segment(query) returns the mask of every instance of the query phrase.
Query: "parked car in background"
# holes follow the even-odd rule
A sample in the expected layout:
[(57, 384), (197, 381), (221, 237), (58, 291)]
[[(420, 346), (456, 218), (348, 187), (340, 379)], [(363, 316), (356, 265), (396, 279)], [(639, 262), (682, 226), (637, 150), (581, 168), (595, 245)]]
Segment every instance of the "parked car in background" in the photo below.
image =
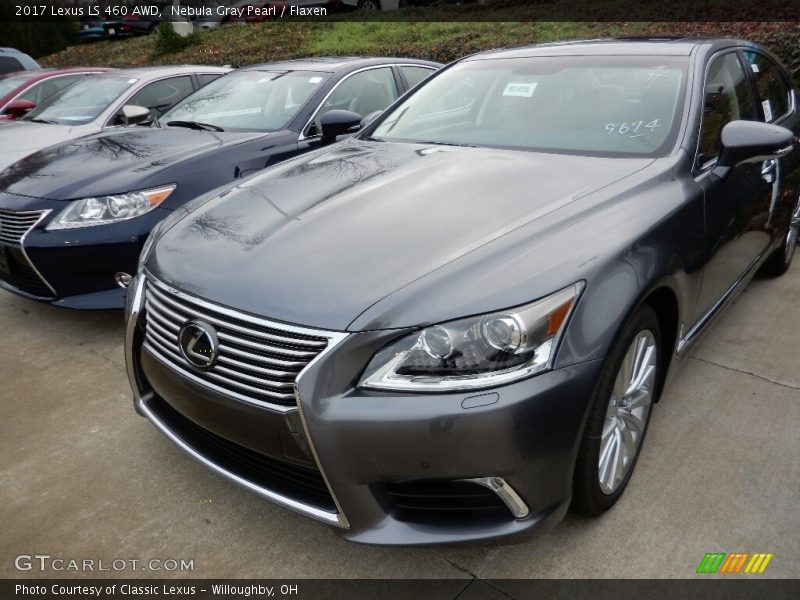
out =
[(37, 62), (28, 55), (13, 48), (4, 47), (0, 47), (0, 74), (5, 73), (27, 70), (37, 70), (41, 68)]
[(529, 532), (561, 520), (568, 508), (596, 516), (612, 507), (630, 483), (654, 407), (669, 372), (760, 269), (773, 276), (784, 273), (793, 259), (800, 220), (800, 114), (789, 74), (763, 46), (736, 40), (654, 39), (553, 44), (478, 54), (444, 68), (350, 139), (308, 156), (298, 157), (193, 203), (160, 223), (149, 238), (128, 294), (126, 358), (136, 409), (182, 449), (226, 478), (283, 506), (333, 526), (347, 539), (367, 544), (414, 545), (484, 540)]
[(17, 72), (4, 75), (0, 75), (0, 121), (12, 120), (22, 116), (58, 92), (88, 75), (106, 72), (111, 69), (93, 67), (84, 68), (50, 69)]
[[(174, 67), (153, 67), (119, 70), (87, 77), (52, 96), (31, 110), (22, 119), (0, 126), (0, 170), (26, 156), (48, 146), (109, 128), (152, 119), (174, 104), (205, 84), (231, 70), (226, 68), (203, 66), (178, 66)], [(145, 107), (147, 111), (131, 109), (125, 106)]]
[(82, 17), (79, 22), (79, 29), (78, 33), (79, 41), (84, 43), (108, 40), (108, 35), (105, 28), (105, 18), (97, 17)]
[(309, 150), (321, 148), (357, 127), (363, 117), (385, 109), (418, 80), (427, 76), (442, 65), (431, 62), (391, 58), (370, 59), (334, 58), (283, 62), (247, 67), (213, 81), (166, 112), (149, 128), (125, 128), (86, 137), (52, 147), (25, 158), (0, 173), (0, 231), (7, 226), (18, 236), (0, 240), (16, 244), (5, 249), (6, 261), (0, 264), (0, 287), (61, 306), (76, 308), (123, 308), (125, 290), (118, 286), (134, 273), (142, 244), (155, 224), (183, 204), (218, 187)]
[[(161, 17), (157, 14), (151, 15), (135, 15), (131, 13), (103, 21), (103, 27), (107, 39), (127, 38), (139, 35), (149, 35), (155, 31), (161, 21)], [(148, 7), (152, 6), (157, 7), (166, 21), (176, 21), (180, 19), (171, 15), (172, 2), (162, 0), (158, 2), (147, 3)]]

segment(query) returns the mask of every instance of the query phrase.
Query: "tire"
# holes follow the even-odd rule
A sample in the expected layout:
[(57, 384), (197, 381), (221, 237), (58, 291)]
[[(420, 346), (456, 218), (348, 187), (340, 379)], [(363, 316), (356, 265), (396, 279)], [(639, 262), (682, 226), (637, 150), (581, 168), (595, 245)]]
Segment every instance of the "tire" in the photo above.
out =
[(380, 0), (359, 0), (357, 8), (358, 10), (371, 11), (380, 11), (381, 9)]
[(761, 272), (767, 276), (776, 277), (783, 275), (790, 267), (795, 253), (798, 241), (798, 234), (800, 231), (800, 199), (799, 199), (792, 213), (788, 230), (780, 247), (775, 250), (762, 266)]
[[(571, 510), (576, 513), (591, 516), (600, 515), (614, 505), (627, 487), (636, 464), (648, 428), (653, 405), (658, 398), (661, 375), (660, 351), (661, 333), (658, 319), (654, 310), (648, 305), (642, 305), (623, 327), (613, 344), (597, 384), (579, 450), (574, 474)], [(648, 374), (641, 378), (642, 385), (629, 395), (620, 392), (625, 388), (632, 389), (626, 382), (637, 379), (637, 375)], [(640, 365), (647, 368), (636, 369), (638, 362), (632, 358), (642, 358)], [(613, 469), (618, 463), (622, 469), (619, 473)]]

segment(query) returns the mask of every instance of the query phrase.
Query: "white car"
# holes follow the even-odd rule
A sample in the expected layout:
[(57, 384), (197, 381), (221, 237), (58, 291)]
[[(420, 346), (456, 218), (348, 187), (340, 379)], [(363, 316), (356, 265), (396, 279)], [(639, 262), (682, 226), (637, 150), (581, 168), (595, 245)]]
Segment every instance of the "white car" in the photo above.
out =
[(151, 116), (156, 116), (206, 83), (226, 73), (232, 69), (207, 66), (180, 66), (176, 67), (153, 67), (117, 70), (89, 76), (42, 102), (20, 119), (0, 125), (0, 170), (43, 148), (100, 131), (107, 128), (125, 125), (128, 121), (123, 112), (123, 107), (137, 106), (149, 109)]

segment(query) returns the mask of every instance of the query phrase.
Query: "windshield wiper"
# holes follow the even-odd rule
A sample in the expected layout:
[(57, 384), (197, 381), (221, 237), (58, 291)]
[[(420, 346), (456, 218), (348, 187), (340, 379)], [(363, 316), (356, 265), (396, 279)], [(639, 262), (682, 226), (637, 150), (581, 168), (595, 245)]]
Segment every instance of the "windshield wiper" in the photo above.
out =
[(166, 126), (183, 127), (200, 130), (223, 132), (225, 128), (212, 124), (195, 121), (174, 120), (166, 122)]
[(59, 124), (57, 120), (43, 119), (35, 118), (31, 118), (29, 119), (24, 119), (27, 121), (36, 123), (55, 124)]
[(437, 141), (426, 141), (424, 140), (416, 141), (416, 139), (414, 143), (420, 144), (431, 145), (463, 147), (478, 148), (479, 146), (474, 144), (462, 143), (451, 142)]

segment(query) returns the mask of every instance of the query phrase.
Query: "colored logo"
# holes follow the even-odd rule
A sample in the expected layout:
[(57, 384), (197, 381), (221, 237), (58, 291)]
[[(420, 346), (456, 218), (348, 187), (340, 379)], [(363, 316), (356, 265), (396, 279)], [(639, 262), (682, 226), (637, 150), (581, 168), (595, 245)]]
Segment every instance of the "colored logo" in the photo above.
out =
[(774, 555), (771, 553), (751, 553), (707, 553), (697, 568), (696, 573), (701, 574), (763, 574)]

